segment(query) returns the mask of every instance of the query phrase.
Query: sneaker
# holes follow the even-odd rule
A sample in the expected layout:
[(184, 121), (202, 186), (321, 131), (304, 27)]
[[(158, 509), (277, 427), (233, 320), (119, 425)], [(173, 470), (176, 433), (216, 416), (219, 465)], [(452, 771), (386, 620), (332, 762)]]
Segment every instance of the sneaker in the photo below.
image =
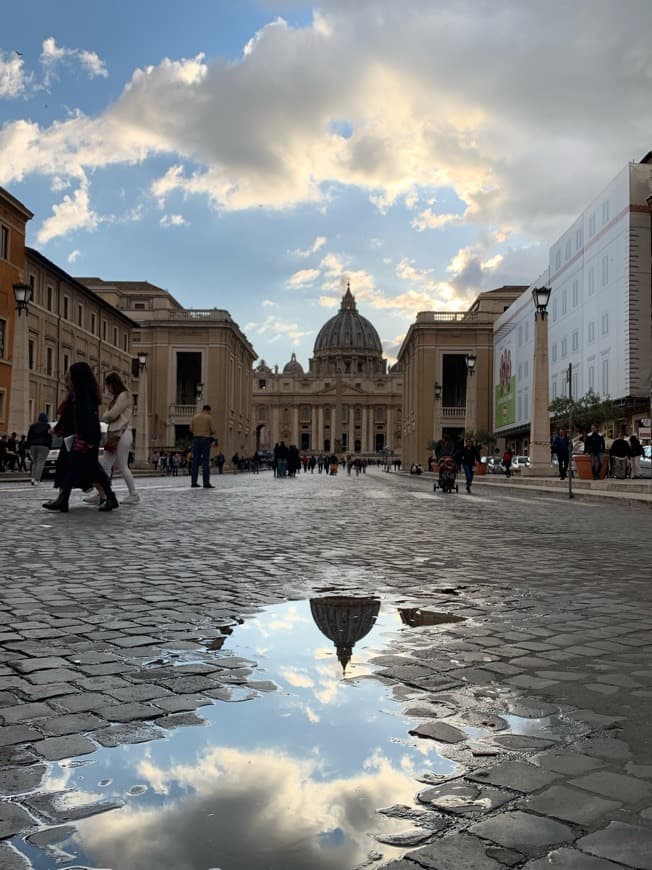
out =
[(137, 493), (133, 493), (124, 498), (121, 504), (131, 505), (140, 503), (140, 497)]
[(215, 488), (212, 484), (208, 483), (210, 484), (205, 484), (204, 483), (203, 488)]
[(95, 505), (100, 505), (101, 499), (99, 493), (95, 493), (82, 499), (85, 504)]
[(197, 483), (191, 483), (191, 488), (198, 488), (201, 486)]

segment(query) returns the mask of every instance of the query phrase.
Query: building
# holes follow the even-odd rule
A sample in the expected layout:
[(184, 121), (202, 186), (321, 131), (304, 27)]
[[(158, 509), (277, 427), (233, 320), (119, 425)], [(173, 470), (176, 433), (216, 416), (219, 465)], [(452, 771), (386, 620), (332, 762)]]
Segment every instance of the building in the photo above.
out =
[[(494, 323), (525, 290), (525, 286), (504, 286), (494, 290), (481, 293), (467, 312), (420, 312), (410, 327), (399, 351), (398, 359), (403, 377), (403, 456), (407, 462), (423, 462), (431, 451), (431, 445), (446, 434), (455, 439), (462, 437), (465, 430), (476, 432), (491, 430), (493, 414), (492, 392), (493, 388)], [(467, 356), (474, 359), (474, 367), (470, 375), (467, 370)]]
[(106, 281), (96, 277), (83, 277), (78, 280), (134, 323), (131, 340), (132, 356), (147, 355), (139, 389), (142, 418), (147, 437), (144, 447), (147, 456), (138, 457), (145, 462), (154, 451), (187, 446), (190, 439), (189, 426), (192, 417), (203, 404), (211, 405), (218, 432), (218, 446), (229, 460), (233, 454), (248, 455), (253, 449), (252, 419), (252, 367), (256, 357), (254, 349), (227, 311), (219, 309), (186, 309), (167, 291), (146, 281)]
[[(551, 289), (548, 313), (549, 401), (568, 395), (567, 373), (572, 362), (572, 397), (577, 399), (592, 391), (603, 398), (611, 398), (622, 409), (620, 423), (630, 431), (637, 431), (641, 419), (650, 416), (650, 388), (652, 377), (652, 289), (651, 278), (652, 198), (652, 152), (639, 163), (630, 163), (599, 193), (550, 249), (548, 270), (531, 286), (546, 283)], [(516, 444), (517, 449), (527, 451), (531, 413), (534, 308), (529, 291), (506, 311), (495, 323), (495, 382), (494, 423), (496, 431)]]
[(254, 371), (253, 404), (257, 449), (271, 450), (277, 441), (296, 445), (300, 450), (321, 453), (350, 453), (368, 457), (392, 452), (399, 458), (402, 450), (401, 429), (401, 374), (398, 366), (388, 369), (378, 334), (372, 323), (359, 313), (352, 291), (347, 287), (338, 313), (324, 324), (317, 336), (307, 373), (293, 355), (280, 373), (277, 366), (274, 371), (262, 360)]
[(34, 216), (24, 205), (5, 190), (0, 187), (0, 434), (12, 432), (23, 433), (25, 419), (29, 414), (29, 394), (24, 323), (18, 321), (13, 286), (25, 282), (25, 242), (26, 224)]

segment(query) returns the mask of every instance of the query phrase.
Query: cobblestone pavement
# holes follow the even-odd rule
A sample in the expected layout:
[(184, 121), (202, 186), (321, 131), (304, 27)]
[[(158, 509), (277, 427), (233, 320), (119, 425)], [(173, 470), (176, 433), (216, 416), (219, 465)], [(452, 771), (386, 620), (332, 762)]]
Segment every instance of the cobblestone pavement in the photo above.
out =
[[(480, 870), (505, 867), (652, 868), (652, 630), (649, 509), (570, 502), (484, 487), (472, 496), (434, 494), (429, 481), (372, 470), (361, 477), (305, 475), (277, 482), (270, 474), (214, 477), (215, 490), (190, 490), (187, 478), (142, 480), (142, 504), (104, 515), (76, 501), (69, 514), (50, 514), (39, 507), (49, 491), (12, 483), (0, 487), (0, 519), (3, 528), (0, 648), (0, 866), (8, 870), (27, 866), (7, 839), (61, 819), (38, 789), (50, 762), (153, 737), (169, 718), (221, 697), (238, 673), (219, 654), (220, 639), (235, 621), (267, 604), (314, 595), (316, 591), (404, 596), (411, 604), (464, 617), (464, 621), (425, 628), (408, 648), (394, 648), (376, 660), (379, 675), (403, 700), (414, 731), (441, 743), (443, 752), (459, 763), (455, 776), (415, 785), (415, 805), (384, 808), (385, 813), (410, 820), (422, 845), (387, 866), (395, 870)], [(217, 651), (208, 663), (172, 667), (165, 651), (212, 647)], [(463, 721), (493, 733), (474, 741), (458, 728)]]

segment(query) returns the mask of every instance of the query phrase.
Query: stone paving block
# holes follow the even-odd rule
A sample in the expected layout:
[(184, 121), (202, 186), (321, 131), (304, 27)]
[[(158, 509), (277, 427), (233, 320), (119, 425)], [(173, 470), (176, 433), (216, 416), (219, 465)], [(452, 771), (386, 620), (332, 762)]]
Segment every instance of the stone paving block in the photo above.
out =
[(616, 686), (599, 683), (588, 683), (583, 687), (590, 691), (598, 693), (605, 696), (614, 695), (619, 692), (619, 688)]
[(156, 708), (148, 704), (137, 702), (132, 702), (100, 708), (96, 711), (99, 716), (108, 721), (115, 722), (129, 722), (135, 720), (144, 720), (151, 719), (157, 716), (159, 712)]
[(612, 862), (589, 856), (574, 849), (562, 847), (549, 852), (546, 857), (531, 861), (524, 865), (524, 870), (553, 870), (553, 868), (560, 868), (560, 870), (618, 870), (622, 870), (622, 865), (617, 865)]
[(74, 693), (78, 690), (70, 683), (54, 683), (50, 684), (45, 684), (37, 686), (31, 686), (21, 689), (21, 694), (25, 696), (31, 701), (45, 700), (62, 697), (68, 694)]
[(652, 786), (640, 779), (603, 770), (593, 772), (586, 775), (569, 781), (570, 785), (613, 799), (627, 803), (637, 803), (652, 793)]
[(603, 767), (604, 767), (604, 762), (593, 757), (579, 753), (560, 749), (540, 753), (532, 758), (531, 761), (548, 770), (569, 776), (573, 776)]
[[(21, 853), (16, 850), (9, 842), (0, 842), (0, 867), (4, 870), (32, 870), (33, 866), (29, 860)], [(414, 864), (411, 869), (414, 870)]]
[(53, 711), (51, 707), (47, 704), (42, 702), (20, 704), (13, 707), (5, 707), (0, 712), (0, 720), (2, 720), (4, 725), (20, 724), (39, 717), (52, 715)]
[(17, 804), (10, 801), (0, 800), (0, 838), (7, 838), (26, 831), (35, 826), (36, 822), (27, 811)]
[(457, 743), (466, 740), (466, 734), (459, 729), (454, 727), (447, 723), (439, 721), (422, 723), (409, 730), (409, 734), (424, 738), (430, 738), (437, 741), (448, 743)]
[(523, 674), (508, 678), (505, 682), (518, 688), (526, 689), (539, 690), (555, 685), (556, 681), (543, 679), (530, 675)]
[(7, 796), (21, 794), (38, 788), (46, 771), (45, 765), (41, 764), (33, 764), (17, 767), (7, 767), (0, 770), (0, 794)]
[(47, 738), (33, 743), (33, 750), (47, 760), (52, 761), (88, 754), (96, 751), (97, 747), (93, 742), (83, 735), (68, 736)]
[(516, 793), (457, 780), (444, 783), (424, 790), (417, 795), (417, 799), (425, 805), (433, 807), (444, 812), (463, 815), (487, 812), (497, 808), (517, 797)]
[(180, 727), (197, 726), (207, 726), (207, 720), (193, 712), (183, 712), (166, 715), (156, 719), (156, 724), (161, 727), (167, 730), (175, 729)]
[(37, 671), (46, 669), (67, 668), (70, 663), (67, 659), (59, 656), (47, 656), (35, 659), (31, 658), (20, 660), (10, 662), (12, 668), (22, 674), (28, 674)]
[(433, 843), (412, 851), (408, 853), (408, 858), (412, 863), (411, 870), (416, 870), (422, 868), (429, 870), (503, 870), (503, 865), (487, 855), (486, 850), (486, 844), (481, 840), (466, 833), (459, 833), (454, 835), (445, 836)]
[(573, 840), (574, 836), (573, 830), (567, 826), (556, 821), (517, 810), (505, 812), (499, 815), (475, 824), (469, 829), (471, 833), (509, 848), (513, 848), (528, 854), (539, 851), (543, 847)]
[(601, 858), (612, 860), (640, 870), (652, 870), (652, 830), (620, 822), (611, 822), (605, 829), (588, 835), (577, 841), (577, 846), (583, 851)]
[(0, 746), (9, 746), (15, 744), (26, 743), (30, 742), (34, 739), (39, 739), (41, 735), (31, 727), (23, 724), (13, 725), (4, 727), (0, 727)]
[(36, 794), (23, 799), (25, 806), (41, 817), (52, 823), (59, 823), (87, 818), (94, 815), (123, 806), (123, 802), (115, 801), (101, 801), (86, 803), (81, 802), (82, 797), (81, 793), (75, 790), (55, 792), (45, 794)]
[(65, 683), (75, 681), (80, 675), (79, 671), (75, 671), (69, 668), (57, 668), (45, 670), (34, 671), (26, 677), (33, 684), (37, 686), (57, 682)]
[(616, 801), (607, 800), (593, 795), (588, 796), (577, 790), (561, 785), (554, 785), (544, 791), (523, 799), (519, 804), (522, 809), (529, 810), (586, 827), (592, 825), (608, 813), (617, 810), (622, 804)]
[(35, 725), (42, 733), (45, 737), (51, 737), (75, 734), (100, 728), (108, 724), (105, 720), (89, 712), (81, 712), (64, 715), (52, 716), (46, 719), (40, 719), (36, 720)]
[(209, 705), (213, 703), (210, 699), (205, 696), (194, 694), (186, 695), (171, 695), (167, 697), (152, 698), (152, 705), (161, 709), (169, 713), (192, 711), (199, 707)]
[(82, 689), (91, 692), (102, 692), (117, 688), (124, 688), (133, 684), (126, 680), (114, 675), (110, 676), (81, 678), (76, 680), (76, 685)]
[(161, 644), (157, 638), (145, 635), (134, 635), (132, 636), (113, 637), (112, 643), (117, 646), (123, 648), (131, 648), (154, 645), (155, 646)]
[(584, 754), (614, 761), (621, 761), (628, 760), (632, 754), (629, 745), (624, 741), (617, 738), (603, 737), (586, 737), (574, 743), (572, 748)]
[(154, 684), (142, 683), (121, 688), (111, 689), (107, 694), (117, 701), (125, 703), (139, 701), (148, 701), (156, 698), (173, 697), (173, 693), (163, 687)]
[(534, 765), (519, 761), (505, 761), (493, 767), (477, 770), (466, 774), (466, 778), (476, 782), (489, 783), (496, 786), (512, 789), (519, 792), (528, 793), (545, 787), (559, 778), (559, 774), (544, 770)]
[(180, 694), (200, 693), (209, 689), (220, 689), (222, 684), (218, 681), (204, 676), (190, 676), (178, 678), (160, 680), (161, 684), (173, 692)]
[(113, 698), (105, 694), (89, 692), (81, 693), (77, 692), (55, 700), (53, 702), (57, 708), (69, 713), (93, 712), (100, 707), (110, 706), (114, 702)]
[(104, 747), (113, 748), (125, 744), (135, 744), (147, 742), (156, 739), (160, 739), (164, 736), (164, 732), (152, 723), (139, 721), (115, 725), (94, 732), (93, 738)]

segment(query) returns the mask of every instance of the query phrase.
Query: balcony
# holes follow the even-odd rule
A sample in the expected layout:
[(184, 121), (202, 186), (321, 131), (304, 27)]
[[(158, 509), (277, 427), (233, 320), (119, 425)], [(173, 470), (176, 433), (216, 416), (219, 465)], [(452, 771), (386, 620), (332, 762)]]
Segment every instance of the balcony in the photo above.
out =
[(171, 404), (169, 407), (169, 417), (177, 419), (190, 419), (197, 411), (197, 405), (179, 404)]
[(457, 419), (464, 420), (465, 416), (466, 410), (465, 406), (451, 406), (447, 407), (442, 407), (441, 412), (441, 417), (448, 419)]

